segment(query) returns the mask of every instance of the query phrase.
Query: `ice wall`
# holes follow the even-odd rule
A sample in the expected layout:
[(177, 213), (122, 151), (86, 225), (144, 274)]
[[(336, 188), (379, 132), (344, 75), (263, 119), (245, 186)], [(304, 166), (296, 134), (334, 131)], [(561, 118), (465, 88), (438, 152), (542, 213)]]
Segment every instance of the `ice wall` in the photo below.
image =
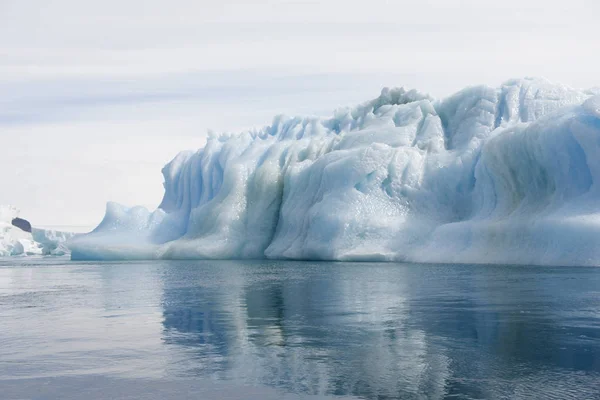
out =
[(165, 194), (158, 210), (152, 213), (140, 207), (128, 208), (110, 203), (104, 221), (91, 233), (71, 241), (73, 259), (183, 258), (264, 258), (339, 260), (367, 260), (600, 265), (600, 194), (595, 183), (600, 170), (600, 95), (591, 91), (579, 91), (539, 79), (510, 80), (499, 88), (471, 87), (440, 101), (413, 90), (384, 89), (379, 97), (352, 109), (337, 110), (332, 118), (291, 118), (279, 116), (266, 129), (233, 135), (212, 135), (201, 151), (181, 153), (163, 169)]

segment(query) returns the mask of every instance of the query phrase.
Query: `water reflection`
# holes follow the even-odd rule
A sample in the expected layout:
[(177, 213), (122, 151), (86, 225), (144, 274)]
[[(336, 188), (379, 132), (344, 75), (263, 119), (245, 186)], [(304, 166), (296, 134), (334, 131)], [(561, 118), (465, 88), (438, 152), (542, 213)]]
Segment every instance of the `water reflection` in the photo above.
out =
[(170, 374), (181, 376), (208, 376), (276, 387), (299, 393), (349, 395), (369, 398), (457, 398), (521, 397), (528, 394), (584, 397), (600, 395), (595, 383), (600, 375), (600, 297), (598, 291), (600, 276), (594, 269), (548, 269), (520, 267), (496, 267), (280, 262), (231, 262), (173, 263), (162, 271), (164, 343), (181, 356), (171, 364)]
[(17, 260), (0, 261), (0, 384), (14, 378), (15, 398), (31, 398), (17, 389), (38, 385), (39, 379), (58, 378), (61, 391), (71, 386), (60, 379), (67, 377), (107, 377), (108, 381), (92, 379), (101, 391), (113, 377), (130, 384), (134, 393), (140, 378), (165, 388), (205, 388), (214, 377), (230, 388), (245, 383), (276, 394), (277, 390), (304, 394), (345, 395), (371, 399), (452, 398), (600, 398), (600, 268), (556, 268), (324, 263), (266, 262), (183, 262), (71, 263), (59, 260)]

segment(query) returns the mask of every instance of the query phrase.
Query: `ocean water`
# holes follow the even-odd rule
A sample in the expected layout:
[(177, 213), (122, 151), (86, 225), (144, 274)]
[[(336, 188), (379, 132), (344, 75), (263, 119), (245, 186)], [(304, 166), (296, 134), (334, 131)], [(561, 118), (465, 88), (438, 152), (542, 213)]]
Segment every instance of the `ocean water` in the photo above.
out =
[(369, 399), (600, 399), (600, 268), (560, 267), (251, 261), (72, 262), (65, 258), (0, 259), (0, 399), (69, 399), (140, 398), (163, 399), (305, 399), (338, 397)]

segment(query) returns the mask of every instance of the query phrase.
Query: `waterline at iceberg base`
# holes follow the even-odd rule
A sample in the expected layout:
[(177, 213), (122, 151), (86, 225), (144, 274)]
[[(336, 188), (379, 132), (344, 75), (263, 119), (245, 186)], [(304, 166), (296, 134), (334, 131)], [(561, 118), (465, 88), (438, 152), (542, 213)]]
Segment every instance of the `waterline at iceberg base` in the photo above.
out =
[(141, 207), (128, 208), (110, 202), (104, 219), (94, 231), (71, 240), (72, 259), (230, 259), (249, 258), (534, 264), (555, 265), (600, 265), (600, 90), (579, 91), (540, 79), (509, 80), (498, 89), (484, 86), (468, 88), (440, 101), (413, 90), (384, 89), (379, 97), (352, 109), (337, 110), (332, 118), (298, 118), (276, 117), (271, 125), (259, 131), (211, 136), (201, 151), (181, 153), (163, 169), (165, 194), (159, 208), (153, 213)]

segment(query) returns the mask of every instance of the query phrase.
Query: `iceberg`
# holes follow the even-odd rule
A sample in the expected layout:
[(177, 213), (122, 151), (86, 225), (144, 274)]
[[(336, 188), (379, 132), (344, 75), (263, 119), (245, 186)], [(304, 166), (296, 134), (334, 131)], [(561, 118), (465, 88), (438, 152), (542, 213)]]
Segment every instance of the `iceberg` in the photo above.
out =
[(70, 254), (70, 250), (67, 245), (68, 242), (77, 235), (77, 233), (60, 231), (52, 229), (48, 229), (32, 228), (32, 237), (33, 239), (41, 250), (41, 255), (61, 256)]
[(66, 243), (76, 235), (73, 233), (35, 228), (28, 232), (14, 225), (13, 221), (19, 217), (19, 211), (16, 207), (10, 206), (0, 206), (0, 257), (14, 256), (43, 255), (53, 255), (57, 256), (70, 254)]
[(12, 225), (12, 221), (19, 216), (19, 211), (17, 208), (10, 206), (0, 206), (0, 256), (7, 256), (27, 254), (41, 254), (41, 251), (36, 244), (32, 237), (32, 234)]
[(165, 194), (156, 211), (109, 203), (102, 223), (90, 233), (71, 240), (72, 259), (261, 259), (399, 261), (457, 263), (497, 263), (559, 265), (600, 265), (600, 139), (600, 92), (596, 90), (577, 90), (542, 79), (527, 78), (507, 81), (498, 88), (480, 86), (467, 88), (441, 101), (415, 90), (383, 89), (379, 97), (353, 108), (339, 109), (330, 118), (308, 117), (304, 118), (276, 117), (268, 128), (235, 134), (210, 135), (204, 148), (196, 152), (182, 152), (163, 168)]

